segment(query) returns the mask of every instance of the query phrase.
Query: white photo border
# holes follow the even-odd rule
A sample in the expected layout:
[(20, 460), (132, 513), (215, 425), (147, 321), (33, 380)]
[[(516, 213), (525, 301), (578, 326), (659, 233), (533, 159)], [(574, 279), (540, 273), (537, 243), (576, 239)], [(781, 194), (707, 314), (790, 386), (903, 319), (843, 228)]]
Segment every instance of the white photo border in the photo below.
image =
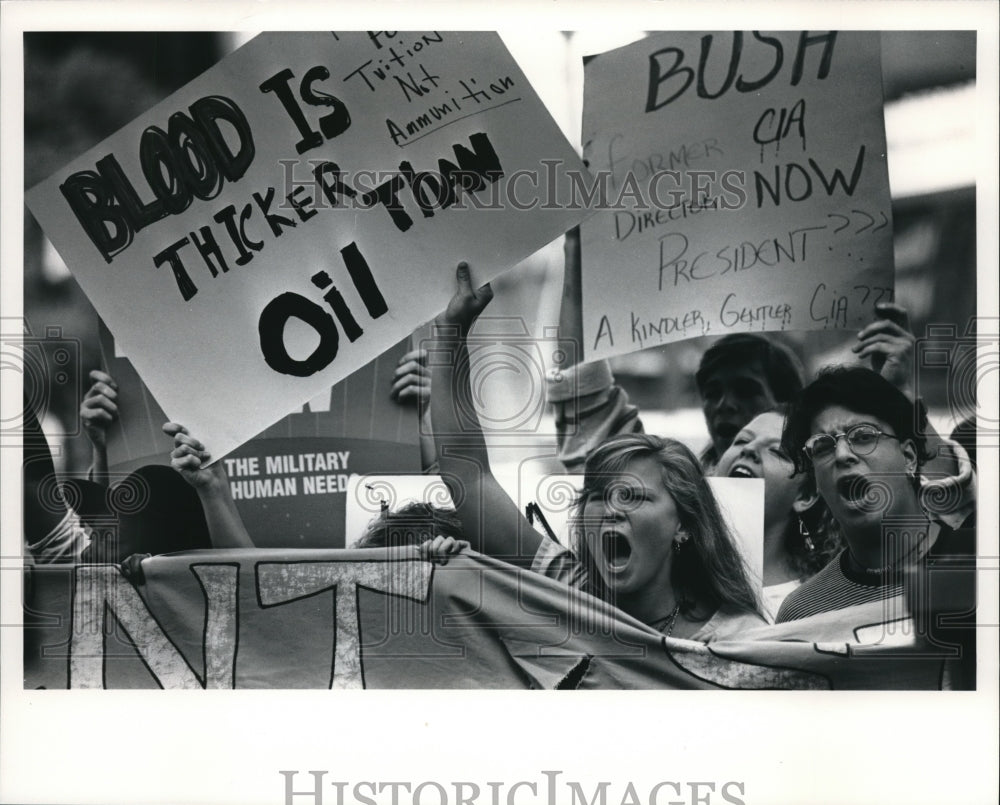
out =
[[(662, 780), (681, 784), (662, 789), (657, 802), (697, 802), (691, 783), (714, 783), (710, 802), (742, 801), (750, 805), (815, 802), (994, 803), (996, 798), (998, 745), (997, 628), (979, 629), (979, 689), (976, 693), (605, 692), (573, 697), (534, 693), (261, 691), (209, 692), (25, 691), (21, 675), (19, 450), (0, 450), (3, 495), (0, 559), (0, 799), (1, 803), (286, 803), (284, 770), (296, 771), (295, 791), (311, 788), (310, 770), (326, 770), (325, 781), (347, 781), (343, 802), (357, 781), (436, 781), (454, 795), (454, 782), (471, 781), (483, 786), (481, 802), (489, 802), (487, 782), (499, 782), (499, 802), (546, 803), (547, 772), (560, 771), (560, 781), (576, 781), (587, 797), (607, 780), (607, 803), (621, 803), (631, 782), (642, 803)], [(434, 3), (298, 3), (273, 1), (232, 3), (140, 2), (3, 2), (2, 13), (0, 242), (2, 246), (2, 316), (22, 316), (23, 126), (22, 32), (33, 30), (102, 30), (497, 29), (520, 25), (563, 30), (619, 25), (641, 30), (774, 28), (975, 29), (978, 34), (977, 94), (980, 172), (977, 178), (979, 315), (997, 317), (997, 176), (998, 20), (993, 2), (764, 2)], [(980, 622), (996, 622), (998, 509), (996, 449), (981, 450)], [(21, 390), (6, 381), (0, 391), (8, 403)], [(326, 785), (323, 802), (338, 802), (336, 786)], [(431, 785), (421, 801), (439, 802)], [(295, 805), (317, 800), (296, 794)]]

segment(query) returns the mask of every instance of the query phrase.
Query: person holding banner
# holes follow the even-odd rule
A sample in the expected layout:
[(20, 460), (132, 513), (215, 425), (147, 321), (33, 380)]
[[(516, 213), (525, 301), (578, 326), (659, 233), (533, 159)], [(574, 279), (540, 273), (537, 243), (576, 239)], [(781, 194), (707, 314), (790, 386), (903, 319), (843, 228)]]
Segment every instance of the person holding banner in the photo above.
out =
[(432, 344), (432, 421), (441, 470), (472, 548), (514, 562), (591, 593), (664, 634), (706, 642), (736, 635), (765, 623), (741, 557), (694, 455), (679, 442), (643, 434), (620, 435), (601, 444), (588, 456), (575, 526), (580, 530), (580, 558), (534, 530), (492, 474), (483, 432), (470, 397), (467, 337), (472, 324), (493, 297), (489, 285), (473, 291), (468, 264), (460, 263), (457, 272), (458, 290), (435, 323)]
[(780, 623), (873, 601), (885, 601), (890, 619), (893, 611), (905, 613), (903, 575), (909, 567), (930, 568), (937, 560), (975, 556), (975, 531), (966, 524), (974, 505), (968, 488), (955, 477), (934, 480), (921, 489), (921, 471), (928, 459), (926, 414), (891, 383), (873, 371), (859, 367), (835, 367), (823, 371), (790, 406), (782, 438), (783, 449), (792, 457), (797, 472), (806, 473), (833, 515), (847, 545), (824, 569), (787, 596), (775, 620)]
[[(451, 540), (456, 544), (462, 541), (462, 525), (454, 511), (431, 503), (413, 501), (390, 511), (387, 503), (380, 515), (370, 521), (364, 532), (351, 547), (356, 548), (371, 548), (400, 547), (410, 545), (422, 545), (433, 539)], [(469, 542), (464, 542), (464, 547), (469, 547)]]

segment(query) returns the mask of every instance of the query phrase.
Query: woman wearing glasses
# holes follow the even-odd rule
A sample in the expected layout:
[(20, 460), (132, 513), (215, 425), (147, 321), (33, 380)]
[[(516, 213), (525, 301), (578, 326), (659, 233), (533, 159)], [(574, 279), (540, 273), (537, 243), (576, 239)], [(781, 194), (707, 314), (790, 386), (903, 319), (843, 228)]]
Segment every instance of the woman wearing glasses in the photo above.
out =
[(899, 611), (903, 613), (904, 575), (915, 568), (925, 568), (936, 561), (975, 554), (975, 530), (961, 527), (968, 509), (947, 498), (957, 490), (940, 485), (924, 491), (921, 487), (921, 468), (930, 457), (926, 448), (926, 414), (895, 386), (876, 373), (865, 368), (839, 367), (823, 371), (790, 406), (783, 434), (783, 447), (795, 464), (796, 471), (806, 473), (839, 525), (846, 546), (826, 567), (787, 596), (775, 620), (779, 623), (860, 604), (899, 597)]

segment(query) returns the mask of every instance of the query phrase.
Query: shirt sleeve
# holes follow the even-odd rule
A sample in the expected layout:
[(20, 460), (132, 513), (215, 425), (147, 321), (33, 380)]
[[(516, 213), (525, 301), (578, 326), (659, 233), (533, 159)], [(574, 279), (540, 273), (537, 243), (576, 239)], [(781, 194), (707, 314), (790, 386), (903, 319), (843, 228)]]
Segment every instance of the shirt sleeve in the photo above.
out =
[(544, 538), (538, 548), (531, 564), (532, 571), (553, 579), (576, 589), (585, 589), (587, 581), (587, 575), (586, 570), (575, 554), (560, 544), (548, 538)]
[(976, 474), (966, 451), (958, 442), (944, 438), (937, 449), (952, 456), (956, 469), (955, 474), (927, 473), (921, 475), (921, 502), (924, 509), (933, 519), (955, 529), (959, 528), (976, 510), (977, 493)]
[(77, 514), (69, 509), (61, 521), (47, 534), (35, 543), (26, 546), (36, 564), (71, 563), (77, 561), (91, 541), (90, 532), (81, 522)]
[(610, 437), (624, 433), (643, 433), (643, 427), (636, 407), (630, 403), (627, 393), (615, 383), (607, 361), (598, 361), (565, 369), (552, 370), (547, 379), (547, 399), (554, 409), (559, 459), (568, 472), (581, 472), (588, 452)]

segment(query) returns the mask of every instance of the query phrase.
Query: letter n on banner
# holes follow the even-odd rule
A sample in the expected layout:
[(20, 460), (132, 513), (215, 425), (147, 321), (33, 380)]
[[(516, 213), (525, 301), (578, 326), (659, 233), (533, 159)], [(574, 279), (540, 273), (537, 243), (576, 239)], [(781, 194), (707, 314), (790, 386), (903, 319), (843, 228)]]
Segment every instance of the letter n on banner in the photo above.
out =
[(122, 627), (143, 663), (162, 689), (232, 688), (236, 640), (236, 604), (238, 565), (217, 564), (192, 566), (206, 595), (208, 607), (204, 648), (212, 650), (205, 658), (206, 678), (202, 680), (166, 634), (136, 590), (115, 565), (80, 566), (75, 571), (71, 630), (70, 687), (74, 689), (104, 688), (106, 680), (105, 638), (109, 615)]

